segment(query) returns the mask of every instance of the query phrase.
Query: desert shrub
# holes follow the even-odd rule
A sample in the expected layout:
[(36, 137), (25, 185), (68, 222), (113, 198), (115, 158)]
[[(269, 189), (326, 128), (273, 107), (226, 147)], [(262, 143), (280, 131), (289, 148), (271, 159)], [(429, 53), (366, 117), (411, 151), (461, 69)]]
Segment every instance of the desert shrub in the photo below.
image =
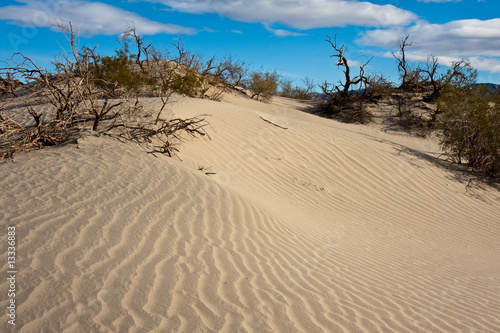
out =
[(400, 86), (400, 89), (412, 91), (417, 91), (422, 89), (423, 85), (423, 81), (422, 74), (419, 68), (415, 69), (410, 69), (406, 74), (405, 80), (405, 84)]
[(134, 63), (130, 57), (120, 49), (115, 56), (105, 56), (101, 57), (97, 56), (93, 53), (93, 63), (91, 70), (93, 84), (105, 90), (109, 94), (117, 98), (124, 93), (131, 93), (138, 94), (143, 86), (155, 87), (155, 81), (145, 70), (134, 70)]
[(173, 76), (171, 82), (169, 82), (169, 88), (178, 93), (190, 97), (203, 97), (207, 90), (204, 86), (204, 77), (194, 72), (188, 71), (183, 74), (173, 73)]
[(127, 90), (138, 91), (140, 86), (139, 80), (137, 80), (138, 76), (131, 69), (132, 62), (125, 53), (119, 53), (115, 56), (104, 56), (94, 63), (93, 70), (93, 79), (95, 84), (108, 90), (113, 90), (118, 87), (121, 87)]
[(23, 83), (18, 80), (13, 78), (10, 72), (6, 72), (8, 73), (0, 73), (0, 98), (6, 96), (16, 96), (16, 92), (15, 91), (17, 87), (23, 85), (21, 84)]
[(367, 92), (371, 98), (378, 99), (388, 98), (391, 97), (393, 92), (394, 92), (394, 88), (391, 81), (389, 80), (381, 74), (377, 75), (373, 75), (368, 78), (368, 87), (369, 87)]
[(442, 92), (438, 102), (441, 113), (438, 118), (439, 126), (442, 130), (441, 143), (455, 162), (460, 163), (465, 162), (471, 167), (488, 176), (500, 176), (500, 98), (498, 94), (487, 93), (483, 88), (468, 88), (456, 87), (449, 85)]
[(441, 79), (442, 82), (441, 85), (444, 86), (460, 88), (462, 89), (470, 87), (476, 83), (478, 74), (476, 69), (473, 68), (469, 60), (465, 59), (461, 59), (463, 60), (453, 62), (451, 66), (443, 76)]
[(297, 86), (297, 85), (293, 86), (292, 80), (284, 79), (279, 82), (280, 91), (279, 92), (279, 96), (284, 97), (296, 99), (308, 100), (311, 99), (311, 94), (314, 87), (314, 83), (308, 78), (303, 79), (304, 87)]
[(287, 79), (280, 81), (279, 85), (280, 87), (279, 97), (280, 96), (282, 97), (295, 98), (295, 93), (296, 87), (293, 87), (292, 84), (292, 80), (285, 80)]
[(65, 141), (70, 134), (70, 127), (67, 122), (55, 119), (45, 121), (43, 115), (34, 111), (30, 106), (28, 111), (35, 121), (35, 125), (31, 125), (21, 124), (17, 122), (10, 117), (2, 115), (0, 109), (0, 159), (10, 157), (15, 153), (21, 151), (25, 151), (34, 148), (41, 148), (45, 146), (56, 145)]
[(224, 83), (230, 87), (234, 88), (241, 85), (243, 80), (248, 73), (248, 69), (244, 61), (236, 60), (230, 57), (223, 59), (218, 66), (218, 70), (221, 74), (216, 76)]
[(244, 86), (252, 92), (252, 98), (262, 99), (266, 101), (271, 99), (275, 94), (276, 96), (279, 83), (279, 75), (275, 72), (269, 72), (255, 71), (250, 74), (250, 76)]
[(322, 116), (335, 119), (347, 123), (352, 123), (367, 124), (371, 122), (373, 118), (373, 114), (366, 108), (366, 102), (369, 101), (369, 97), (365, 94), (354, 94), (354, 93), (347, 98), (340, 94), (335, 94), (333, 97), (326, 101), (317, 105), (315, 109), (316, 113)]

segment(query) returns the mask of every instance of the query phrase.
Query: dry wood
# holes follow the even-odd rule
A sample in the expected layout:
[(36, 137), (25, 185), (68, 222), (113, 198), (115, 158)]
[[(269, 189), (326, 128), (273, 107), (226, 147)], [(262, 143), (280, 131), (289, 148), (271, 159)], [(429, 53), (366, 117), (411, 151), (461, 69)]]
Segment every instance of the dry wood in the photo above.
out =
[(266, 119), (261, 116), (260, 117), (261, 119), (270, 124), (282, 129), (286, 130), (289, 128), (283, 127), (270, 121)]

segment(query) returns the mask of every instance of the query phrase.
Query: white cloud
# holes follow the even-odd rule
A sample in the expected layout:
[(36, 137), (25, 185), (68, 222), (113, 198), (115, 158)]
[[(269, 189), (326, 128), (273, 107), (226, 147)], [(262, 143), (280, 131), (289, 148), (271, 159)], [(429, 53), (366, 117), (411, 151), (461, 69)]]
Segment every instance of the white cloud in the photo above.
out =
[(59, 0), (50, 1), (34, 0), (18, 0), (24, 5), (15, 5), (0, 7), (0, 20), (6, 20), (12, 24), (23, 26), (38, 27), (50, 27), (55, 23), (54, 19), (66, 22), (71, 21), (74, 26), (79, 28), (82, 36), (89, 37), (96, 35), (114, 35), (123, 32), (128, 24), (133, 24), (136, 28), (138, 33), (146, 35), (150, 35), (162, 33), (173, 34), (177, 34), (181, 33), (188, 34), (196, 32), (193, 29), (175, 25), (156, 22), (119, 8), (98, 2)]
[(460, 2), (463, 0), (417, 0), (417, 1), (429, 3), (430, 2), (440, 3), (449, 2)]
[(234, 20), (245, 22), (260, 22), (266, 24), (279, 23), (297, 29), (307, 29), (350, 25), (374, 27), (386, 27), (396, 25), (408, 25), (418, 17), (413, 13), (396, 7), (392, 5), (378, 5), (363, 1), (341, 0), (189, 0), (142, 0), (144, 1), (159, 2), (175, 10), (194, 14), (211, 13), (216, 13)]
[(267, 25), (265, 25), (266, 30), (267, 30), (272, 33), (276, 36), (280, 37), (299, 36), (305, 36), (305, 34), (300, 33), (282, 29), (274, 29), (270, 27)]
[(439, 58), (443, 64), (464, 58), (469, 58), (477, 69), (500, 72), (500, 17), (499, 19), (483, 20), (474, 19), (453, 21), (443, 24), (434, 24), (424, 21), (419, 21), (407, 28), (400, 28), (378, 29), (366, 32), (358, 42), (365, 45), (376, 46), (392, 50), (396, 48), (397, 42), (408, 33), (413, 44), (405, 50), (409, 58), (415, 61), (424, 60), (431, 54)]

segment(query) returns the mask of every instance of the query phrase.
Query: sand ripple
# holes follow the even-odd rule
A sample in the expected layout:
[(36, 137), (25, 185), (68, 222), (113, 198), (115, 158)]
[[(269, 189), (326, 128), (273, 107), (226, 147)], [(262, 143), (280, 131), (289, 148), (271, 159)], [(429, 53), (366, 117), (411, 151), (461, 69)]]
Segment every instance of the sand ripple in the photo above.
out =
[[(477, 184), (469, 188), (431, 160), (432, 153), (418, 148), (427, 144), (413, 139), (390, 138), (374, 132), (356, 132), (356, 127), (323, 120), (319, 124), (289, 110), (293, 105), (270, 104), (256, 111), (252, 103), (236, 105), (186, 99), (176, 103), (171, 112), (178, 115), (210, 113), (214, 140), (185, 143), (181, 161), (147, 153), (143, 148), (104, 137), (86, 137), (74, 145), (37, 152), (0, 164), (0, 216), (5, 226), (16, 225), (18, 241), (18, 279), (16, 332), (500, 332), (500, 230), (499, 192)], [(284, 130), (262, 121), (261, 116), (289, 128)], [(207, 175), (197, 169), (204, 165), (216, 174)], [(5, 279), (0, 285), (1, 295), (6, 295), (7, 286)], [(6, 309), (6, 299), (1, 297), (0, 306)], [(0, 242), (7, 243), (3, 233)]]

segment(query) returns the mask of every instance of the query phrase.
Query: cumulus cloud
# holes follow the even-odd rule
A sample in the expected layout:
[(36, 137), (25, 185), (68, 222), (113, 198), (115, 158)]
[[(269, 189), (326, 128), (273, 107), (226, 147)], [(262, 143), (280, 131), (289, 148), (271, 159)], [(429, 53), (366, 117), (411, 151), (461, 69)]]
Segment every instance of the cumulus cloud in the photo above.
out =
[(17, 0), (23, 5), (13, 5), (0, 7), (0, 20), (6, 20), (11, 24), (22, 26), (37, 27), (51, 27), (54, 23), (54, 19), (66, 22), (71, 21), (74, 26), (78, 26), (82, 36), (89, 37), (96, 35), (114, 35), (124, 31), (127, 24), (133, 24), (136, 28), (138, 33), (146, 35), (150, 35), (162, 33), (173, 34), (177, 34), (181, 33), (186, 34), (195, 33), (193, 29), (171, 24), (166, 24), (149, 20), (134, 13), (113, 6), (98, 2), (59, 0), (48, 1), (36, 0)]
[(364, 36), (357, 41), (362, 44), (381, 47), (385, 49), (394, 49), (402, 36), (409, 34), (413, 45), (406, 50), (411, 60), (424, 60), (431, 54), (440, 58), (441, 62), (446, 63), (468, 57), (476, 68), (491, 71), (500, 72), (500, 19), (483, 20), (473, 19), (452, 21), (444, 24), (432, 24), (426, 21), (419, 21), (406, 29), (402, 27), (385, 29), (377, 29), (366, 32)]
[(175, 10), (194, 14), (211, 13), (216, 13), (234, 20), (245, 22), (260, 22), (266, 24), (279, 23), (292, 28), (304, 30), (308, 29), (350, 25), (376, 27), (386, 27), (396, 25), (406, 25), (417, 19), (414, 13), (398, 8), (392, 5), (379, 5), (364, 1), (340, 0), (188, 0), (145, 0), (143, 1), (159, 2)]

